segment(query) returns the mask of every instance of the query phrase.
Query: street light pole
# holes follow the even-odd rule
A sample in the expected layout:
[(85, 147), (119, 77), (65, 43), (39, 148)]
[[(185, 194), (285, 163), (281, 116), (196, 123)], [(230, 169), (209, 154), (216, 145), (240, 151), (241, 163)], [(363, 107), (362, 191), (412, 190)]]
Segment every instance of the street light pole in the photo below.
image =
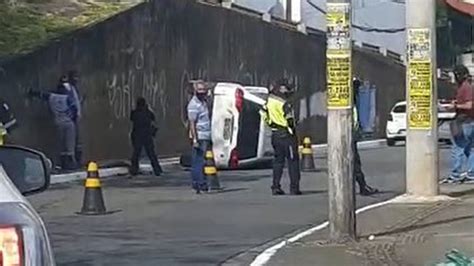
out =
[(436, 0), (406, 0), (407, 48), (407, 70), (406, 79), (407, 113), (406, 160), (406, 191), (408, 195), (418, 197), (433, 197), (438, 195), (439, 191), (438, 181), (439, 177), (438, 164), (439, 160), (438, 151), (437, 107), (436, 64), (436, 33), (435, 20)]
[(356, 239), (355, 200), (353, 170), (353, 152), (351, 147), (352, 139), (352, 108), (353, 104), (352, 77), (352, 53), (350, 8), (350, 0), (327, 0), (327, 51), (326, 55), (327, 73), (327, 106), (328, 110), (327, 121), (328, 129), (327, 133), (328, 139), (328, 166), (329, 188), (329, 218), (330, 240), (337, 242)]

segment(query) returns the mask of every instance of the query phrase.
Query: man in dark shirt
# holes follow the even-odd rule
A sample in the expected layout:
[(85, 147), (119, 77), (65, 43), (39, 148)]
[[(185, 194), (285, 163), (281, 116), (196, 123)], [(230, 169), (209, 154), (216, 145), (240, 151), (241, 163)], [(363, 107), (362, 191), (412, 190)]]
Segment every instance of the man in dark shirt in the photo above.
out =
[[(453, 102), (452, 109), (456, 111), (456, 118), (451, 125), (451, 131), (453, 139), (452, 156), (452, 167), (450, 175), (447, 180), (453, 182), (474, 182), (474, 154), (472, 150), (474, 143), (474, 122), (473, 93), (473, 89), (469, 72), (465, 66), (460, 65), (455, 68), (454, 72), (457, 85), (456, 101)], [(463, 173), (463, 162), (466, 155), (468, 158), (467, 173)]]
[(143, 147), (152, 165), (155, 176), (160, 176), (162, 172), (162, 169), (159, 163), (155, 152), (153, 139), (156, 134), (156, 127), (154, 126), (155, 116), (151, 110), (149, 109), (145, 99), (141, 97), (137, 99), (136, 109), (131, 112), (130, 118), (133, 124), (133, 127), (131, 135), (131, 140), (133, 147), (133, 153), (131, 161), (131, 167), (130, 172), (132, 176), (137, 175), (139, 170), (139, 160)]

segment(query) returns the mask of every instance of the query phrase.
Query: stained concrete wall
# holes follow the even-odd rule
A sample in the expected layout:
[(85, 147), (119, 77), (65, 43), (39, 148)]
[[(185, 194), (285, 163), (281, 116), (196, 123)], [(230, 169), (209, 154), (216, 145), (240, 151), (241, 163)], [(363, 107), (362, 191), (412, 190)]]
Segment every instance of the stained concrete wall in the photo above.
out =
[[(306, 35), (265, 22), (260, 18), (218, 7), (196, 3), (190, 0), (158, 0), (145, 3), (97, 25), (78, 31), (31, 54), (20, 57), (0, 65), (0, 94), (10, 103), (21, 125), (12, 135), (13, 141), (43, 150), (48, 154), (54, 154), (57, 139), (48, 109), (44, 103), (27, 99), (25, 95), (28, 88), (53, 89), (59, 75), (70, 69), (77, 69), (81, 74), (80, 89), (85, 98), (83, 109), (84, 113), (81, 130), (87, 158), (96, 160), (128, 157), (130, 152), (129, 137), (130, 125), (128, 117), (137, 96), (145, 96), (157, 115), (160, 129), (157, 140), (157, 150), (160, 155), (176, 155), (188, 147), (185, 128), (185, 108), (188, 97), (186, 85), (190, 79), (201, 78), (214, 81), (225, 80), (254, 85), (268, 85), (270, 80), (284, 76), (297, 85), (296, 106), (301, 122), (299, 127), (301, 134), (310, 134), (318, 143), (326, 140), (325, 69), (325, 38), (321, 35)], [(383, 135), (386, 116), (390, 107), (395, 101), (403, 98), (404, 88), (403, 67), (378, 54), (356, 50), (355, 55), (355, 72), (377, 85), (377, 96), (378, 134)]]

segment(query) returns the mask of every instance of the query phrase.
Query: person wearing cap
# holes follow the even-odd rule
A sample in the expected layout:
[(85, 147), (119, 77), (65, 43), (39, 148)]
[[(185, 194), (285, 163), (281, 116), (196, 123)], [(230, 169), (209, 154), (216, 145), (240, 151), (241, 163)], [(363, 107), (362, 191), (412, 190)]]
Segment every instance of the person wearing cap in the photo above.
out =
[[(456, 111), (456, 116), (450, 126), (452, 137), (452, 166), (450, 174), (443, 182), (451, 183), (474, 182), (474, 153), (472, 150), (474, 143), (474, 119), (473, 96), (472, 78), (467, 68), (463, 65), (457, 65), (453, 71), (457, 85), (456, 100), (452, 102), (450, 109)], [(463, 172), (463, 164), (466, 156), (467, 158), (467, 172)]]
[(75, 156), (76, 162), (80, 167), (82, 164), (82, 157), (83, 151), (81, 138), (80, 131), (80, 122), (82, 114), (82, 100), (79, 93), (79, 74), (76, 70), (72, 70), (68, 72), (68, 81), (65, 85), (69, 95), (73, 99), (73, 103), (76, 111), (73, 118), (75, 125), (76, 133), (76, 137)]
[(285, 160), (288, 161), (289, 174), (290, 178), (290, 193), (293, 195), (301, 195), (300, 186), (300, 176), (299, 159), (298, 142), (296, 132), (294, 110), (292, 106), (288, 101), (293, 92), (286, 79), (281, 79), (271, 85), (271, 91), (266, 104), (262, 107), (261, 114), (263, 119), (272, 130), (272, 145), (274, 149), (273, 176), (273, 182), (271, 189), (273, 195), (283, 195), (286, 193), (282, 189), (280, 183), (285, 164)]
[(67, 82), (67, 76), (62, 75), (55, 90), (50, 92), (37, 91), (30, 89), (28, 93), (28, 97), (38, 98), (44, 101), (48, 102), (49, 107), (53, 115), (59, 138), (56, 140), (59, 142), (60, 150), (60, 161), (61, 169), (68, 171), (77, 169), (76, 159), (75, 161), (76, 133), (74, 119), (75, 113), (77, 112), (74, 100), (70, 95), (65, 85)]
[(187, 110), (189, 125), (189, 132), (192, 145), (192, 154), (191, 171), (192, 187), (198, 194), (202, 191), (207, 191), (208, 188), (207, 181), (204, 175), (205, 158), (204, 158), (206, 151), (210, 148), (211, 142), (211, 124), (209, 106), (207, 99), (208, 94), (208, 90), (205, 83), (200, 80), (193, 84), (194, 94), (187, 106)]
[(353, 177), (358, 184), (360, 193), (360, 195), (365, 196), (374, 195), (372, 194), (378, 193), (378, 190), (367, 185), (365, 178), (365, 175), (363, 171), (360, 157), (357, 146), (357, 143), (360, 137), (360, 119), (357, 106), (358, 102), (358, 92), (361, 85), (360, 79), (354, 78), (353, 83), (353, 87), (354, 91), (353, 96), (353, 129), (352, 140), (353, 162)]

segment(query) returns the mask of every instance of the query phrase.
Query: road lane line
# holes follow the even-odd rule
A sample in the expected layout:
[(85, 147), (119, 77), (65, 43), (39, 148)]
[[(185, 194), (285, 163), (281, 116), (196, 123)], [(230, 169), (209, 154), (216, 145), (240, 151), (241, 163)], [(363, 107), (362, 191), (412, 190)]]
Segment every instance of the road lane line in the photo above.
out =
[[(300, 233), (290, 238), (286, 239), (271, 247), (265, 250), (256, 257), (250, 265), (251, 266), (262, 266), (266, 264), (279, 250), (288, 244), (295, 242), (317, 231), (321, 230), (325, 228), (329, 225), (328, 221), (320, 224), (307, 230)], [(356, 210), (356, 214), (372, 209), (383, 206), (390, 203), (394, 199), (389, 199), (389, 200), (362, 207)]]

